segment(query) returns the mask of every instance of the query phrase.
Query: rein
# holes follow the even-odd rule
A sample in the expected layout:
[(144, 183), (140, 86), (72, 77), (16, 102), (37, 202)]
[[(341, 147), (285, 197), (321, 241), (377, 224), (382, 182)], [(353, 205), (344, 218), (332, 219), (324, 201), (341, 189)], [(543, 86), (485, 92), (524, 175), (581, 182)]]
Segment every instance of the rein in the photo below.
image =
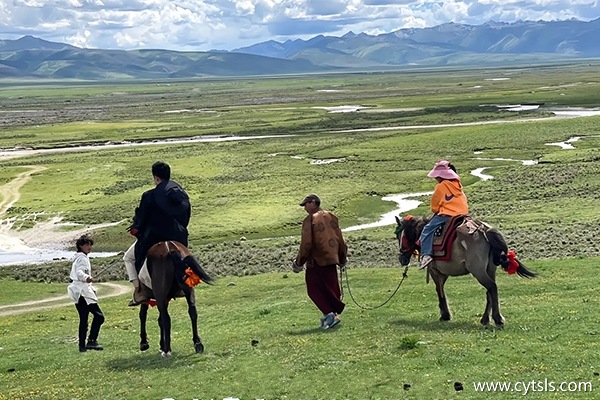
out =
[(108, 271), (111, 270), (112, 265), (109, 265), (98, 272), (93, 274), (92, 277), (93, 281), (95, 282), (97, 277), (102, 275)]
[(408, 264), (403, 271), (402, 278), (393, 293), (382, 303), (376, 306), (370, 307), (359, 304), (353, 295), (350, 287), (347, 270), (346, 268), (340, 268), (340, 287), (342, 291), (342, 300), (343, 298), (343, 275), (345, 274), (346, 283), (347, 289), (348, 287), (348, 292), (353, 302), (360, 308), (364, 310), (374, 310), (382, 307), (388, 303), (394, 296), (398, 291), (400, 287), (406, 278), (407, 278)]

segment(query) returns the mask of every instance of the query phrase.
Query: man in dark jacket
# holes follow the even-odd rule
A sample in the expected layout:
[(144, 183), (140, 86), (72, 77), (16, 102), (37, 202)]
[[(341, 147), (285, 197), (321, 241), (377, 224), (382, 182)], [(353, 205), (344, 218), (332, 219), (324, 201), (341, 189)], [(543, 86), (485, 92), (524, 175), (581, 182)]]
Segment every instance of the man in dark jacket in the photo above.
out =
[[(177, 182), (170, 180), (170, 166), (164, 162), (158, 161), (152, 165), (152, 174), (156, 187), (143, 193), (140, 203), (135, 212), (133, 225), (129, 228), (130, 233), (138, 239), (135, 245), (135, 269), (138, 274), (142, 267), (148, 250), (157, 242), (172, 240), (188, 246), (188, 233), (187, 228), (191, 215), (191, 208), (189, 197), (185, 191)], [(139, 281), (135, 278), (132, 282), (137, 292), (139, 292)], [(134, 305), (139, 302), (134, 292)]]

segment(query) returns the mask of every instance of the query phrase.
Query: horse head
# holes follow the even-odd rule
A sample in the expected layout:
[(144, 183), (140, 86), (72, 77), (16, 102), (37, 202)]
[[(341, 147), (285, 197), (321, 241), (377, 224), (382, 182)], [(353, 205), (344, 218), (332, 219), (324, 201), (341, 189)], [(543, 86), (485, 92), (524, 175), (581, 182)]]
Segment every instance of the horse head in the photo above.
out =
[(408, 265), (412, 256), (416, 254), (420, 249), (420, 245), (418, 242), (420, 235), (427, 221), (422, 218), (409, 215), (407, 215), (401, 218), (395, 217), (397, 224), (395, 231), (396, 237), (399, 243), (399, 260), (402, 266)]

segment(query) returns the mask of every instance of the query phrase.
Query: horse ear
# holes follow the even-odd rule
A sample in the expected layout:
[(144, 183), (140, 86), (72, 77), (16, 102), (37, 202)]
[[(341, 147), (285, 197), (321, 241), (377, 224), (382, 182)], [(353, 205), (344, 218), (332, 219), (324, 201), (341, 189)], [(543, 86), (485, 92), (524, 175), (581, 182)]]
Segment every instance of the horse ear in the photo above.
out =
[(399, 216), (395, 216), (395, 219), (398, 225), (401, 225), (401, 220), (397, 217)]

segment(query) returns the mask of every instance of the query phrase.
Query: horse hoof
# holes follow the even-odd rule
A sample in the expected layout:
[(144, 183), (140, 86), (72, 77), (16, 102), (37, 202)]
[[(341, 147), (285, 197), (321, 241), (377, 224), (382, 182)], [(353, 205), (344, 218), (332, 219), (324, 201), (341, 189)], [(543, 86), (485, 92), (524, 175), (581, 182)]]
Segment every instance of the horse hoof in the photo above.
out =
[(200, 342), (194, 344), (196, 354), (202, 354), (204, 351), (204, 345)]
[(172, 355), (171, 351), (165, 352), (162, 350), (160, 350), (160, 355), (164, 358), (170, 358)]
[(502, 329), (504, 326), (504, 318), (502, 316), (498, 316), (500, 317), (493, 318), (496, 326), (497, 328)]
[(489, 318), (487, 319), (482, 318), (480, 321), (481, 325), (485, 326), (489, 325)]
[(440, 321), (445, 322), (450, 321), (451, 319), (451, 317), (449, 316), (441, 316), (439, 319)]
[(140, 351), (145, 351), (149, 349), (150, 347), (148, 343), (141, 343), (140, 346)]

